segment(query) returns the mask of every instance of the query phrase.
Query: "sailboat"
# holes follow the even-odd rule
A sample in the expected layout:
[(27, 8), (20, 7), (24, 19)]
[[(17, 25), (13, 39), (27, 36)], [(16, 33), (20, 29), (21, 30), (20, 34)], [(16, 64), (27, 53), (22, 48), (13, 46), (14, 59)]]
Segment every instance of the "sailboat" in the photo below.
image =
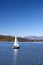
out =
[(19, 49), (20, 47), (18, 43), (17, 37), (15, 37), (15, 41), (14, 44), (13, 49)]

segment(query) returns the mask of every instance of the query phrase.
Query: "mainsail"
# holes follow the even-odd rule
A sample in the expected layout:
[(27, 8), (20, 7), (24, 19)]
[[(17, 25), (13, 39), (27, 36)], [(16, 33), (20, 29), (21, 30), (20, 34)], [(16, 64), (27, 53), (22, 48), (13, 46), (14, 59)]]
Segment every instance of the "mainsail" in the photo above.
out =
[(18, 41), (16, 36), (15, 39), (14, 45), (15, 47), (19, 47)]

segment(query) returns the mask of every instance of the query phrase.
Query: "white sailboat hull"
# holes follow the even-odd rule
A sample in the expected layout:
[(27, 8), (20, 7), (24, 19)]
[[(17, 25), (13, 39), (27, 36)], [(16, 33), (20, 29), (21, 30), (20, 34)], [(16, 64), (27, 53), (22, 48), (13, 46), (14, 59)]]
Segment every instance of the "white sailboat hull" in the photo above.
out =
[(13, 49), (19, 49), (21, 47), (15, 46), (13, 46)]

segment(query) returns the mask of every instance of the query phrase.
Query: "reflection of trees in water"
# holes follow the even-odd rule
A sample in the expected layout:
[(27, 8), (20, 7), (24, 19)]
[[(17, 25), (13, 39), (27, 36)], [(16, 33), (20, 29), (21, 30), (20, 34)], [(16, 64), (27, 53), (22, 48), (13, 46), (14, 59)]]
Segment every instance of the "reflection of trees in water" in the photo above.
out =
[(18, 49), (13, 49), (13, 64), (16, 65), (17, 65), (17, 59), (18, 53)]

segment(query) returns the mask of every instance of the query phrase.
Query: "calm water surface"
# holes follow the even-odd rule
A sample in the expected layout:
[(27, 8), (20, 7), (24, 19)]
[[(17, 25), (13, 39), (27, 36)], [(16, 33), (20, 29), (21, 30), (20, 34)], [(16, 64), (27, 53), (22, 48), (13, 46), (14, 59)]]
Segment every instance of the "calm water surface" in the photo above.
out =
[(24, 42), (18, 44), (20, 44), (20, 49), (12, 49), (13, 43), (11, 42), (12, 43), (6, 42), (8, 43), (4, 42), (0, 42), (0, 65), (43, 65), (43, 42), (41, 43), (42, 42), (38, 43), (38, 42), (33, 43), (35, 42), (25, 43), (26, 42), (22, 43)]

